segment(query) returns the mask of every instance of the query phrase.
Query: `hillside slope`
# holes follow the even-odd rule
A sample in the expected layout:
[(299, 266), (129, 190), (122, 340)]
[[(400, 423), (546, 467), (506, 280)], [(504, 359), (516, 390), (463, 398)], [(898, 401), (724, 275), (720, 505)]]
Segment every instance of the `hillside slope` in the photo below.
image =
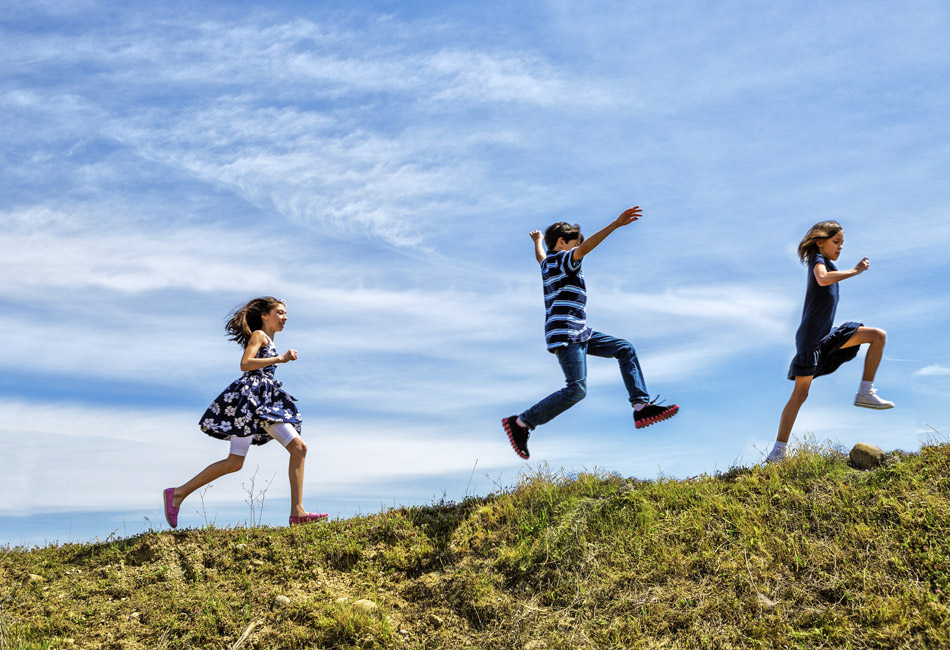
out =
[(931, 445), (912, 455), (895, 454), (890, 465), (865, 473), (851, 468), (840, 452), (801, 449), (781, 465), (734, 470), (715, 477), (644, 482), (603, 475), (529, 475), (512, 491), (458, 503), (403, 509), (312, 527), (167, 530), (98, 544), (0, 550), (0, 648), (140, 648), (507, 648), (950, 647), (950, 516), (950, 445)]

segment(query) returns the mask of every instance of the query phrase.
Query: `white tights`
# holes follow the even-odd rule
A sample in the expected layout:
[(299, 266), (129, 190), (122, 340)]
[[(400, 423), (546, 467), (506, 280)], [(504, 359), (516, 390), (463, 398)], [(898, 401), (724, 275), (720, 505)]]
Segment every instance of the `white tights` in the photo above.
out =
[[(299, 435), (292, 425), (285, 422), (279, 422), (266, 425), (264, 427), (266, 431), (286, 448)], [(230, 442), (230, 454), (245, 457), (253, 439), (252, 435), (242, 437), (232, 436)]]

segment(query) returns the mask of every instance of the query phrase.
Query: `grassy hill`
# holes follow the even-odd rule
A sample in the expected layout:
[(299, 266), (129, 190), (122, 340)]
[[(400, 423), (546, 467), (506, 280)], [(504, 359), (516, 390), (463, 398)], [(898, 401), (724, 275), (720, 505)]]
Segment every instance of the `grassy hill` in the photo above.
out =
[(153, 533), (96, 544), (0, 550), (0, 648), (500, 648), (897, 648), (950, 647), (950, 445), (926, 445), (918, 455), (894, 454), (888, 466), (865, 472), (849, 467), (846, 456), (832, 450), (803, 448), (779, 466), (734, 469), (713, 477), (645, 482), (605, 475), (528, 475), (511, 491), (461, 502), (403, 509), (321, 525), (290, 528), (207, 528)]

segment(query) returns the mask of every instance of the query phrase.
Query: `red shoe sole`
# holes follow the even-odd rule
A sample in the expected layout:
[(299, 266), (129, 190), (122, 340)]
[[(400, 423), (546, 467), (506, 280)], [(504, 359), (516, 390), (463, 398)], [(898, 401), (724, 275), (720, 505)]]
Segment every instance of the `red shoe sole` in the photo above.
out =
[(635, 428), (639, 429), (644, 428), (656, 423), (669, 419), (678, 413), (678, 405), (672, 405), (670, 408), (651, 418), (635, 421)]
[(509, 418), (503, 418), (502, 423), (505, 430), (511, 446), (517, 455), (523, 459), (529, 459), (531, 455), (527, 452), (522, 452), (516, 444), (509, 426)]

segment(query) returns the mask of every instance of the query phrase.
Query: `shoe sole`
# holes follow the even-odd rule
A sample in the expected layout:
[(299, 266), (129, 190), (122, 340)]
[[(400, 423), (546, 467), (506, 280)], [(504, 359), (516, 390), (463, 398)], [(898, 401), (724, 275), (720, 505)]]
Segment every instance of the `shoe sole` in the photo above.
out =
[(301, 520), (295, 521), (290, 520), (288, 526), (303, 525), (322, 522), (327, 520), (330, 514), (326, 513), (321, 516), (317, 517), (309, 517)]
[(893, 404), (885, 405), (877, 405), (862, 403), (856, 401), (854, 404), (855, 406), (875, 410), (885, 410), (893, 408), (894, 406)]
[(523, 459), (529, 459), (530, 455), (526, 450), (522, 453), (514, 439), (508, 423), (510, 418), (503, 418), (502, 423), (511, 446), (517, 455)]
[(664, 421), (669, 419), (678, 413), (679, 407), (677, 405), (653, 417), (635, 421), (635, 428), (638, 429), (645, 428), (653, 424)]

